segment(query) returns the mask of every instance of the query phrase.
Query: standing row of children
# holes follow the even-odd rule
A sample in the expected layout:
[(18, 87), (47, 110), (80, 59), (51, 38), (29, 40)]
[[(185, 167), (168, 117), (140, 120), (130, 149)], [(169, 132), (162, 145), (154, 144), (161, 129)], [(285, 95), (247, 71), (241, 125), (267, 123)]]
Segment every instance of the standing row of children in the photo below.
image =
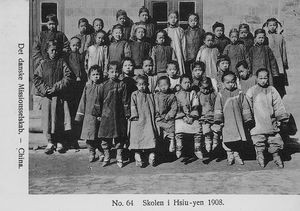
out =
[(274, 18), (267, 20), (268, 34), (268, 43), (266, 37), (267, 33), (262, 29), (256, 29), (253, 39), (247, 24), (241, 24), (239, 29), (231, 29), (229, 39), (224, 34), (224, 24), (216, 22), (213, 26), (213, 33), (205, 31), (198, 26), (199, 18), (197, 14), (190, 14), (188, 19), (189, 25), (185, 31), (178, 26), (178, 12), (171, 12), (168, 17), (168, 28), (155, 32), (155, 24), (149, 15), (149, 10), (142, 6), (139, 12), (140, 22), (132, 24), (125, 11), (119, 10), (116, 17), (118, 22), (109, 33), (103, 31), (103, 21), (98, 18), (93, 21), (94, 33), (89, 33), (88, 21), (84, 18), (80, 19), (78, 25), (81, 34), (71, 37), (69, 45), (65, 35), (57, 30), (58, 21), (55, 15), (47, 16), (48, 31), (43, 31), (35, 42), (33, 56), (35, 66), (34, 81), (34, 94), (42, 97), (42, 115), (43, 130), (48, 140), (45, 152), (50, 155), (55, 149), (59, 152), (65, 152), (65, 147), (63, 141), (66, 131), (74, 131), (77, 122), (83, 122), (81, 138), (86, 140), (90, 151), (89, 158), (91, 162), (96, 160), (96, 149), (100, 149), (100, 159), (106, 167), (110, 162), (112, 144), (117, 150), (117, 163), (119, 167), (123, 166), (124, 149), (134, 150), (136, 166), (144, 166), (144, 154), (148, 154), (148, 162), (152, 165), (156, 165), (159, 148), (158, 144), (166, 137), (169, 142), (169, 151), (174, 152), (178, 158), (182, 156), (182, 151), (186, 134), (192, 134), (194, 138), (194, 153), (199, 159), (203, 158), (204, 146), (207, 153), (215, 149), (222, 138), (222, 145), (227, 153), (227, 160), (230, 165), (234, 163), (244, 164), (241, 156), (241, 141), (249, 140), (250, 134), (255, 147), (259, 164), (264, 167), (263, 152), (268, 142), (268, 151), (273, 154), (274, 160), (279, 167), (284, 167), (279, 155), (279, 150), (283, 148), (283, 142), (279, 134), (279, 125), (284, 126), (289, 119), (280, 97), (285, 94), (283, 80), (286, 82), (287, 63), (284, 40), (281, 34), (276, 33), (279, 22)]

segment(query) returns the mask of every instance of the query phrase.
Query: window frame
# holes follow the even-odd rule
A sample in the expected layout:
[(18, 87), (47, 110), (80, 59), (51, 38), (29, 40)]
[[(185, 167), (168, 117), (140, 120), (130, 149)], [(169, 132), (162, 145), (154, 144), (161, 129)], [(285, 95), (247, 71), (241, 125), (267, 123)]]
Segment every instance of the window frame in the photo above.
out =
[(177, 4), (178, 12), (178, 16), (179, 14), (178, 20), (179, 18), (178, 24), (180, 25), (184, 25), (188, 24), (188, 20), (186, 21), (181, 21), (180, 18), (180, 3), (194, 3), (194, 11), (192, 12), (196, 13), (197, 7), (197, 2), (195, 1), (178, 1), (178, 6)]
[(40, 10), (39, 19), (40, 26), (39, 27), (41, 32), (42, 30), (44, 25), (45, 26), (47, 25), (46, 21), (45, 23), (43, 23), (42, 18), (42, 4), (48, 3), (55, 4), (56, 4), (56, 13), (58, 21), (60, 17), (59, 14), (59, 6), (60, 6), (58, 1), (40, 1), (39, 10)]
[[(169, 4), (170, 2), (166, 0), (167, 1), (151, 1), (151, 5), (152, 15), (153, 16), (153, 5), (156, 3), (166, 3), (167, 5), (167, 12), (166, 17), (167, 15), (167, 20), (165, 21), (156, 21), (156, 23), (161, 25), (169, 23), (168, 22), (168, 13), (170, 6)], [(155, 17), (151, 17), (153, 18)]]

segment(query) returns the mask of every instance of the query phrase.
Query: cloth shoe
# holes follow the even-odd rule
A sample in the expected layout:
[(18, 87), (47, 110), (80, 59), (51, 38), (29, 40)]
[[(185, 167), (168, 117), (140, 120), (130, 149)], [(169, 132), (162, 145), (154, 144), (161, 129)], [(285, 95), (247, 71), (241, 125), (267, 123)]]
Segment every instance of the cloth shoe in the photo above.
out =
[(60, 143), (57, 143), (57, 147), (56, 150), (60, 153), (64, 153), (66, 151), (64, 146)]
[(227, 159), (228, 165), (233, 165), (234, 161), (234, 155), (232, 151), (227, 151)]
[(45, 147), (44, 153), (50, 155), (48, 154), (52, 154), (54, 152), (55, 148), (54, 144), (50, 143), (49, 142), (46, 148)]
[(283, 163), (279, 154), (277, 153), (273, 153), (273, 159), (275, 163), (278, 167), (279, 168), (284, 168)]
[(244, 165), (244, 163), (240, 156), (238, 152), (234, 152), (234, 158), (235, 162), (241, 165)]

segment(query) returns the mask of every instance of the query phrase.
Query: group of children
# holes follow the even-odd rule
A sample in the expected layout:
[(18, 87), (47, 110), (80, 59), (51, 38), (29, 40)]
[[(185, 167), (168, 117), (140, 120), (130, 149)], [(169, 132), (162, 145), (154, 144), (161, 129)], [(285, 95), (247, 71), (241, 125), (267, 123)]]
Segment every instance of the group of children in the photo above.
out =
[[(116, 149), (116, 160), (119, 167), (124, 167), (124, 157), (129, 151), (134, 152), (136, 166), (143, 167), (146, 163), (155, 166), (159, 159), (159, 155), (166, 153), (173, 153), (180, 159), (187, 142), (192, 142), (186, 135), (193, 135), (194, 156), (203, 160), (203, 154), (210, 155), (220, 144), (227, 153), (227, 160), (229, 165), (236, 163), (243, 165), (242, 141), (253, 142), (258, 163), (261, 167), (265, 166), (264, 153), (265, 147), (271, 153), (276, 164), (282, 169), (283, 163), (280, 157), (280, 151), (283, 147), (283, 141), (279, 133), (286, 124), (289, 118), (282, 101), (287, 83), (286, 69), (288, 69), (285, 44), (282, 34), (277, 33), (279, 22), (274, 18), (269, 19), (265, 25), (269, 32), (258, 28), (252, 37), (248, 24), (241, 24), (238, 29), (231, 29), (228, 38), (224, 35), (224, 24), (217, 22), (212, 26), (213, 32), (206, 32), (199, 27), (199, 16), (193, 12), (188, 18), (189, 27), (184, 31), (178, 24), (178, 12), (171, 12), (168, 17), (168, 28), (156, 31), (156, 24), (150, 16), (147, 8), (143, 7), (139, 10), (140, 21), (133, 24), (124, 10), (119, 10), (116, 15), (117, 24), (108, 32), (103, 31), (104, 24), (102, 19), (96, 18), (93, 22), (93, 30), (85, 18), (81, 18), (78, 23), (80, 33), (68, 40), (62, 32), (57, 31), (58, 20), (55, 15), (47, 16), (48, 31), (43, 31), (35, 42), (33, 50), (34, 68), (34, 94), (42, 97), (42, 127), (48, 141), (45, 153), (50, 154), (56, 151), (63, 152), (67, 149), (64, 142), (67, 134), (75, 139), (74, 135), (81, 129), (81, 139), (85, 140), (89, 150), (89, 161), (93, 162), (99, 159), (104, 167), (110, 163), (112, 146)], [(167, 150), (162, 149), (163, 143), (168, 142)], [(95, 154), (98, 148), (99, 155)]]

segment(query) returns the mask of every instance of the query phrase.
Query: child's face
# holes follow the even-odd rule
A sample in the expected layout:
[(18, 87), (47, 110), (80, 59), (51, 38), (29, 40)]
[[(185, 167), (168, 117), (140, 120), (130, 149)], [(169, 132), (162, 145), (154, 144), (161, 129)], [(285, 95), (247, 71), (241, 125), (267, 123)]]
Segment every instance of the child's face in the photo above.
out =
[(98, 83), (100, 79), (100, 74), (97, 70), (93, 70), (90, 74), (90, 80), (94, 83)]
[(208, 82), (205, 81), (201, 83), (200, 90), (202, 93), (208, 93), (211, 87), (210, 86)]
[(246, 38), (247, 37), (249, 32), (248, 31), (246, 28), (241, 28), (239, 32), (239, 37), (242, 38)]
[(97, 32), (103, 29), (103, 26), (101, 21), (97, 20), (94, 22), (93, 28), (94, 27), (95, 32)]
[(265, 34), (264, 33), (261, 33), (257, 34), (257, 35), (255, 39), (256, 43), (260, 45), (262, 45), (264, 42), (265, 38)]
[(125, 25), (126, 20), (126, 16), (122, 15), (118, 17), (117, 20), (118, 24), (123, 25)]
[(147, 87), (148, 85), (146, 81), (142, 79), (138, 79), (137, 82), (137, 87), (140, 92), (146, 92)]
[(167, 66), (167, 70), (166, 70), (169, 77), (174, 78), (177, 74), (177, 70), (176, 65), (172, 64), (168, 64)]
[(245, 80), (249, 77), (250, 73), (250, 71), (242, 65), (237, 68), (239, 76), (241, 79)]
[(205, 38), (204, 43), (207, 47), (212, 47), (213, 45), (214, 40), (212, 36), (211, 35), (207, 35)]
[(166, 93), (170, 87), (167, 81), (168, 80), (160, 80), (158, 86), (161, 92)]
[(96, 44), (98, 44), (99, 45), (104, 42), (104, 36), (106, 36), (102, 33), (97, 33), (96, 38), (95, 36)]
[(85, 22), (81, 22), (78, 27), (80, 32), (81, 33), (85, 33), (87, 29), (87, 23)]
[(202, 78), (204, 72), (202, 68), (199, 66), (195, 66), (192, 71), (192, 74), (194, 78), (198, 79)]
[(215, 28), (214, 32), (216, 36), (217, 37), (221, 37), (224, 33), (224, 31), (222, 27), (218, 27), (216, 28)]
[(264, 88), (268, 86), (268, 73), (266, 71), (263, 71), (259, 72), (259, 73), (257, 77), (257, 82), (259, 86), (264, 87)]
[(188, 21), (189, 26), (192, 28), (196, 27), (198, 24), (198, 20), (196, 16), (194, 15), (190, 15)]
[(238, 33), (234, 32), (232, 34), (231, 32), (230, 39), (233, 44), (235, 44), (237, 42), (238, 38)]
[(71, 40), (70, 43), (70, 48), (72, 52), (78, 52), (81, 46), (80, 45), (80, 40), (75, 38)]
[(267, 27), (268, 25), (268, 30), (271, 32), (275, 32), (277, 28), (277, 23), (275, 21), (272, 21), (268, 22), (268, 23)]
[(108, 74), (108, 78), (114, 80), (116, 80), (118, 78), (119, 74), (118, 69), (117, 71), (117, 66), (115, 65), (110, 65), (109, 67)]
[(226, 89), (230, 91), (231, 91), (235, 90), (236, 86), (236, 80), (234, 76), (232, 75), (226, 75), (224, 78), (224, 83), (223, 81), (225, 89)]
[(189, 90), (191, 86), (191, 82), (189, 78), (183, 78), (181, 82), (181, 86), (183, 90)]
[(157, 34), (157, 38), (156, 39), (157, 44), (161, 45), (165, 42), (165, 38), (163, 33), (161, 32)]
[(140, 13), (139, 17), (141, 22), (147, 22), (149, 18), (149, 14), (147, 12), (144, 12)]
[(168, 16), (168, 22), (171, 26), (175, 26), (177, 23), (178, 19), (176, 14), (172, 13)]
[(50, 46), (47, 50), (47, 51), (49, 58), (50, 60), (51, 58), (51, 60), (55, 58), (57, 54), (57, 47), (55, 46)]
[(124, 61), (123, 65), (122, 70), (124, 74), (129, 75), (132, 73), (133, 69), (133, 65), (131, 61), (127, 60), (128, 61)]
[(113, 38), (117, 41), (121, 40), (123, 33), (121, 29), (114, 29), (112, 34)]
[(219, 64), (219, 69), (224, 72), (228, 70), (229, 68), (229, 62), (225, 60), (226, 61), (221, 61)]
[(145, 30), (142, 28), (137, 28), (136, 31), (136, 36), (137, 40), (142, 40), (145, 36)]
[(57, 27), (57, 23), (53, 21), (48, 21), (47, 23), (47, 27), (49, 31), (56, 31)]
[(143, 63), (143, 69), (144, 73), (148, 75), (152, 72), (153, 68), (153, 65), (151, 61), (149, 60), (145, 60)]

